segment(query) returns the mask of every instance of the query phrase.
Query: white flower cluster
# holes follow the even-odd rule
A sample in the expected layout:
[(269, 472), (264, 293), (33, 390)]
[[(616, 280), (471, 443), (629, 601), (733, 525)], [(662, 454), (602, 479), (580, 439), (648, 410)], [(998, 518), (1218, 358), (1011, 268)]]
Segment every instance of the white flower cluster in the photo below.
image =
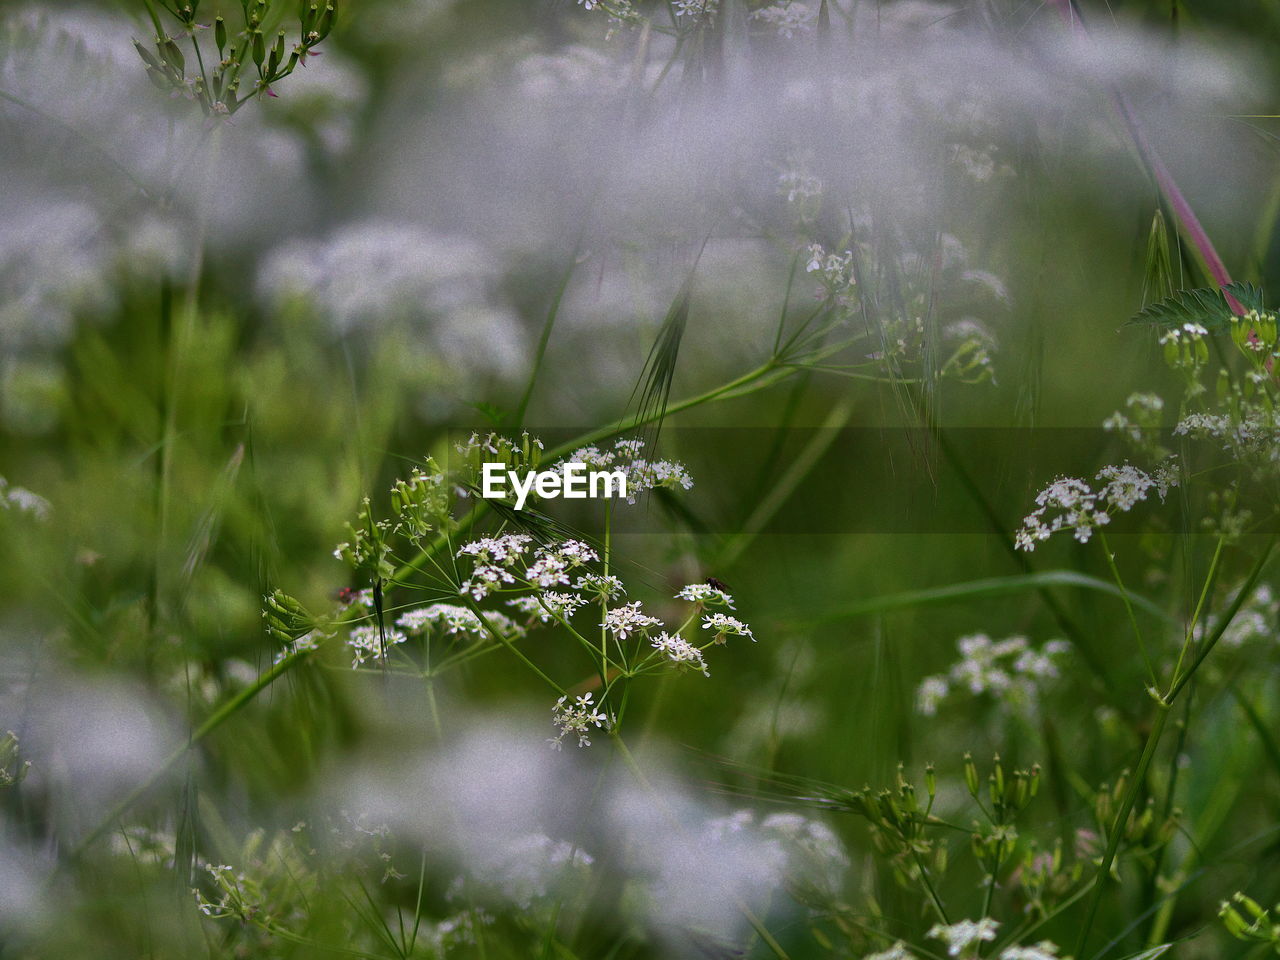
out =
[[(1280, 634), (1277, 624), (1280, 616), (1280, 601), (1276, 600), (1271, 585), (1259, 583), (1251, 596), (1228, 625), (1219, 641), (1225, 647), (1238, 648), (1255, 641), (1275, 641)], [(1199, 642), (1216, 631), (1219, 621), (1217, 617), (1211, 616), (1196, 626), (1195, 637)]]
[(719, 0), (670, 0), (677, 17), (688, 16), (692, 18), (702, 16), (710, 18), (717, 12)]
[(663, 625), (659, 619), (641, 612), (641, 603), (637, 601), (610, 609), (606, 614), (604, 620), (600, 625), (610, 631), (618, 641), (625, 641), (634, 633), (645, 633), (650, 627)]
[(1002, 951), (999, 956), (999, 960), (1059, 960), (1058, 946), (1049, 941), (1044, 941), (1032, 946), (1012, 946)]
[(671, 662), (679, 666), (689, 666), (707, 678), (710, 674), (702, 650), (695, 646), (678, 634), (672, 635), (664, 631), (650, 641), (652, 646), (667, 657)]
[(1027, 516), (1015, 538), (1017, 549), (1029, 551), (1058, 531), (1071, 530), (1075, 539), (1082, 543), (1088, 542), (1097, 528), (1110, 522), (1111, 515), (1117, 512), (1126, 512), (1143, 500), (1154, 490), (1163, 502), (1171, 487), (1178, 485), (1178, 476), (1173, 461), (1165, 461), (1151, 474), (1129, 464), (1106, 466), (1096, 474), (1095, 481), (1103, 481), (1103, 485), (1096, 490), (1083, 479), (1064, 477), (1057, 479), (1036, 496), (1037, 509)]
[[(502, 899), (527, 911), (533, 908), (536, 902), (563, 892), (563, 885), (570, 880), (587, 881), (590, 877), (589, 869), (595, 858), (570, 841), (555, 839), (542, 832), (529, 832), (502, 842), (475, 845), (466, 862), (467, 878), (471, 885), (498, 894)], [(458, 881), (446, 893), (452, 901)], [(465, 890), (457, 889), (462, 899), (468, 899)]]
[(278, 652), (273, 659), (273, 664), (278, 664), (288, 657), (298, 653), (313, 652), (319, 648), (320, 641), (328, 637), (319, 631), (314, 630), (293, 641), (290, 647)]
[(617, 576), (594, 573), (588, 573), (580, 577), (574, 585), (574, 589), (583, 592), (592, 594), (606, 600), (611, 600), (626, 593), (625, 586)]
[(407, 638), (403, 632), (393, 629), (386, 630), (384, 638), (377, 625), (363, 625), (355, 628), (350, 632), (347, 642), (352, 651), (352, 669), (356, 669), (368, 661), (385, 661), (390, 657), (391, 648), (405, 642)]
[(38, 520), (46, 520), (51, 509), (48, 501), (29, 490), (16, 486), (10, 486), (5, 478), (0, 475), (0, 510), (15, 509), (20, 512), (28, 514)]
[(1238, 458), (1259, 458), (1264, 462), (1274, 463), (1280, 455), (1280, 430), (1276, 427), (1273, 415), (1247, 406), (1239, 413), (1233, 416), (1204, 413), (1193, 413), (1183, 418), (1174, 428), (1175, 435), (1204, 440), (1219, 440), (1224, 451)]
[(709, 583), (696, 583), (687, 585), (681, 589), (679, 593), (675, 595), (675, 599), (681, 599), (706, 606), (724, 606), (734, 610), (734, 604), (732, 596), (719, 588), (713, 586)]
[(675, 461), (648, 460), (640, 456), (644, 446), (644, 440), (635, 438), (617, 440), (611, 449), (593, 445), (579, 448), (564, 458), (556, 466), (568, 463), (581, 463), (591, 470), (611, 469), (621, 471), (626, 477), (627, 503), (634, 504), (640, 494), (658, 488), (690, 490), (694, 483), (684, 464)]
[(946, 946), (948, 955), (954, 957), (959, 956), (970, 947), (980, 943), (994, 940), (999, 926), (998, 922), (989, 918), (984, 918), (977, 921), (964, 920), (951, 925), (937, 924), (926, 935), (931, 939), (941, 940)]
[(874, 953), (865, 956), (862, 960), (915, 960), (915, 955), (911, 953), (903, 942), (899, 941), (887, 950)]
[(507, 601), (507, 605), (514, 608), (528, 617), (545, 623), (555, 620), (570, 620), (580, 607), (587, 603), (586, 599), (574, 593), (552, 591), (546, 591), (539, 594), (514, 598)]
[(408, 610), (396, 619), (396, 625), (410, 635), (420, 635), (435, 625), (448, 635), (469, 634), (479, 639), (490, 637), (492, 630), (508, 637), (522, 633), (522, 628), (509, 618), (497, 611), (483, 611), (484, 621), (467, 607), (445, 603), (434, 603), (427, 606)]
[(1184, 333), (1189, 340), (1198, 340), (1208, 336), (1209, 331), (1202, 324), (1191, 322), (1183, 324), (1181, 329), (1173, 328), (1167, 331), (1158, 338), (1158, 343), (1162, 345), (1171, 344), (1176, 344), (1182, 341)]
[[(938, 924), (931, 928), (927, 937), (944, 942), (949, 957), (975, 957), (980, 943), (993, 941), (996, 937), (1000, 923), (987, 917), (977, 921), (964, 920), (950, 925)], [(1057, 946), (1050, 941), (1043, 941), (1033, 946), (1010, 946), (999, 952), (997, 960), (1060, 960)], [(901, 941), (888, 950), (866, 956), (862, 960), (917, 960), (916, 956)]]
[(1023, 710), (1034, 709), (1044, 683), (1059, 676), (1058, 662), (1070, 647), (1062, 640), (1051, 641), (1036, 650), (1026, 638), (1019, 635), (994, 642), (986, 633), (961, 637), (956, 644), (961, 657), (946, 674), (926, 677), (919, 685), (916, 699), (918, 712), (926, 716), (935, 716), (939, 706), (955, 689), (963, 689), (975, 696), (990, 694), (1007, 706)]
[[(811, 150), (787, 154), (784, 163), (778, 166), (778, 192), (785, 196), (788, 204), (804, 207), (812, 200), (821, 196), (824, 188), (822, 180), (812, 172), (811, 166), (813, 159)], [(758, 16), (764, 11), (758, 11), (754, 16)]]
[(809, 244), (806, 273), (820, 273), (820, 278), (827, 290), (833, 294), (842, 293), (855, 284), (851, 271), (853, 256), (852, 251), (848, 250), (841, 254), (828, 253), (820, 243)]
[(718, 612), (703, 617), (702, 628), (714, 631), (714, 642), (718, 644), (724, 644), (728, 636), (746, 636), (755, 641), (752, 631), (747, 625), (737, 618)]
[[(729, 636), (746, 636), (755, 641), (751, 628), (740, 620), (720, 612), (703, 615), (701, 628), (713, 631), (713, 637), (710, 643), (699, 646), (680, 634), (663, 631), (655, 637), (649, 637), (651, 629), (664, 627), (663, 621), (642, 612), (641, 602), (637, 601), (609, 609), (601, 625), (621, 643), (634, 635), (648, 637), (653, 648), (679, 667), (689, 667), (706, 676), (710, 676), (703, 651), (706, 646), (726, 643)], [(704, 590), (712, 590), (717, 597), (728, 598), (723, 592), (705, 585), (688, 585), (676, 597), (698, 603), (698, 597), (709, 596)]]
[(783, 0), (752, 12), (751, 17), (762, 21), (773, 27), (782, 38), (791, 39), (797, 34), (809, 31), (813, 26), (817, 14), (805, 3), (794, 0)]
[(549, 741), (556, 750), (561, 749), (565, 738), (571, 735), (577, 735), (579, 748), (592, 745), (589, 737), (592, 727), (607, 729), (610, 722), (609, 718), (599, 710), (593, 702), (593, 694), (589, 692), (576, 698), (571, 704), (566, 696), (560, 697), (553, 707), (553, 723), (559, 733)]
[(530, 586), (543, 590), (571, 584), (570, 572), (600, 558), (593, 548), (579, 540), (569, 540), (536, 548), (529, 559), (527, 555), (533, 538), (525, 534), (508, 534), (495, 538), (485, 538), (465, 544), (457, 552), (458, 557), (470, 556), (476, 560), (470, 576), (461, 585), (460, 592), (471, 596), (478, 601), (505, 586)]
[(1127, 413), (1116, 411), (1101, 424), (1104, 430), (1122, 433), (1135, 443), (1142, 443), (1145, 438), (1144, 433), (1159, 428), (1164, 402), (1158, 395), (1147, 393), (1134, 393), (1129, 396), (1126, 402)]

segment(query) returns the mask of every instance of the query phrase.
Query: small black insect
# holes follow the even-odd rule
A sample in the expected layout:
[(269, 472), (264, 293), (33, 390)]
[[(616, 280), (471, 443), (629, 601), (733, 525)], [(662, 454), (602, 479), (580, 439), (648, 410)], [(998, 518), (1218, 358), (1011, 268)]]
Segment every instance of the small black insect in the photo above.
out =
[(707, 585), (723, 593), (730, 593), (731, 589), (726, 583), (713, 576), (708, 576), (705, 581)]
[(336, 598), (341, 604), (348, 605), (355, 601), (357, 597), (357, 592), (353, 589), (348, 587), (344, 587), (337, 592)]

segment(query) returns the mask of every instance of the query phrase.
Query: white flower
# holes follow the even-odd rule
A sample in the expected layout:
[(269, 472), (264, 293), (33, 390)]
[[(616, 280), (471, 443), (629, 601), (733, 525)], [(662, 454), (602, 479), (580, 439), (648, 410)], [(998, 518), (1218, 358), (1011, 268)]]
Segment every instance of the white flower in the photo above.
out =
[(515, 598), (507, 601), (507, 604), (544, 623), (556, 619), (569, 620), (580, 607), (584, 605), (587, 601), (578, 595), (564, 592), (546, 591), (536, 595)]
[(603, 599), (610, 600), (626, 593), (625, 586), (617, 576), (588, 573), (579, 577), (574, 586), (575, 590), (597, 594)]
[(364, 625), (352, 630), (347, 641), (352, 650), (352, 668), (356, 669), (368, 660), (385, 660), (389, 657), (391, 648), (406, 641), (406, 635), (398, 630), (391, 629), (386, 631), (385, 643), (376, 625)]
[(699, 15), (710, 17), (716, 12), (718, 5), (718, 0), (670, 0), (677, 17), (686, 16), (695, 17)]
[(903, 942), (899, 941), (893, 945), (890, 949), (865, 956), (862, 960), (916, 960), (915, 955), (910, 952)]
[(937, 675), (924, 678), (917, 690), (916, 704), (918, 712), (925, 716), (931, 717), (936, 715), (938, 707), (950, 692), (950, 686), (945, 676)]
[(296, 653), (313, 652), (319, 648), (319, 642), (327, 637), (318, 631), (312, 631), (292, 641), (290, 647), (277, 653), (273, 660), (273, 664), (278, 664), (288, 657)]
[(1151, 475), (1129, 464), (1103, 467), (1094, 478), (1105, 483), (1096, 491), (1083, 479), (1063, 477), (1057, 479), (1036, 496), (1037, 509), (1023, 519), (1023, 527), (1015, 534), (1015, 546), (1021, 550), (1030, 551), (1053, 534), (1063, 530), (1071, 530), (1075, 539), (1082, 543), (1089, 541), (1096, 528), (1109, 523), (1113, 513), (1128, 511), (1155, 490), (1163, 501), (1170, 489), (1179, 483), (1173, 459), (1169, 457)]
[(515, 584), (515, 577), (511, 572), (503, 567), (492, 564), (482, 563), (475, 566), (470, 577), (461, 584), (459, 592), (463, 594), (469, 594), (477, 601), (482, 600), (496, 589), (500, 589), (503, 584)]
[(593, 702), (593, 694), (589, 692), (576, 698), (573, 703), (567, 703), (567, 696), (560, 697), (552, 708), (553, 716), (553, 724), (559, 731), (558, 735), (549, 741), (556, 750), (561, 749), (564, 738), (570, 734), (578, 736), (578, 747), (590, 746), (589, 732), (592, 726), (596, 728), (607, 728), (610, 722), (608, 717), (599, 711)]
[(983, 941), (993, 941), (1000, 923), (988, 918), (975, 921), (965, 920), (949, 925), (936, 924), (928, 933), (928, 938), (941, 940), (947, 945), (948, 956), (958, 956), (970, 946)]
[(613, 633), (618, 641), (624, 641), (634, 632), (645, 633), (651, 626), (662, 626), (661, 620), (641, 613), (641, 602), (637, 601), (608, 610), (605, 619), (601, 625)]
[(526, 534), (508, 534), (493, 538), (484, 538), (464, 544), (457, 552), (458, 557), (471, 556), (481, 561), (487, 561), (503, 565), (510, 565), (521, 557), (532, 541), (532, 537)]
[(796, 33), (809, 31), (817, 15), (805, 3), (794, 0), (785, 0), (757, 10), (751, 14), (752, 18), (761, 20), (773, 26), (782, 38), (791, 39)]
[(715, 631), (715, 643), (724, 643), (727, 636), (731, 635), (748, 637), (755, 641), (752, 631), (746, 624), (734, 617), (718, 612), (703, 617), (702, 628)]
[(1013, 946), (1005, 949), (999, 955), (999, 960), (1059, 960), (1058, 947), (1049, 941), (1043, 941), (1031, 947)]
[(962, 658), (954, 663), (946, 675), (924, 677), (917, 689), (916, 708), (923, 716), (934, 716), (942, 702), (956, 689), (966, 690), (973, 696), (991, 695), (1008, 708), (1026, 712), (1035, 710), (1044, 685), (1059, 675), (1058, 661), (1070, 646), (1063, 640), (1050, 641), (1038, 649), (1031, 646), (1025, 637), (1015, 636), (994, 642), (986, 633), (960, 637), (956, 644)]
[(732, 596), (708, 583), (696, 583), (687, 585), (681, 589), (675, 598), (697, 603), (726, 606), (730, 609), (735, 609)]
[(486, 621), (498, 633), (508, 637), (522, 633), (522, 629), (509, 618), (497, 611), (483, 611), (484, 622), (469, 608), (455, 604), (435, 603), (424, 607), (408, 610), (396, 620), (396, 625), (410, 634), (420, 634), (433, 625), (441, 626), (446, 634), (471, 634), (478, 638), (488, 638), (491, 634), (485, 625)]
[(675, 664), (689, 666), (706, 676), (710, 676), (709, 671), (702, 651), (690, 643), (680, 635), (673, 635), (663, 632), (658, 637), (651, 639), (652, 646), (665, 655)]
[(527, 568), (526, 577), (531, 584), (544, 589), (559, 585), (568, 585), (570, 581), (566, 568), (566, 562), (557, 556), (542, 556)]
[(12, 508), (30, 515), (38, 520), (44, 520), (48, 518), (51, 508), (47, 500), (27, 489), (15, 486), (10, 487), (4, 477), (0, 477), (0, 509), (8, 509)]

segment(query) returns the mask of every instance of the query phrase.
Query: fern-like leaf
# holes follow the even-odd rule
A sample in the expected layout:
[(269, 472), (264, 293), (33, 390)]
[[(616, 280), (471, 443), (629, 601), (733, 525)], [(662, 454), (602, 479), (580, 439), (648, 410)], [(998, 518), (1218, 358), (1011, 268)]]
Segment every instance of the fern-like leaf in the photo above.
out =
[(1226, 328), (1235, 312), (1226, 298), (1231, 297), (1246, 309), (1264, 310), (1264, 295), (1260, 288), (1248, 282), (1234, 282), (1219, 289), (1201, 288), (1180, 291), (1169, 297), (1147, 306), (1127, 321), (1126, 325), (1147, 325), (1163, 330), (1179, 327), (1187, 323), (1199, 323), (1212, 333)]

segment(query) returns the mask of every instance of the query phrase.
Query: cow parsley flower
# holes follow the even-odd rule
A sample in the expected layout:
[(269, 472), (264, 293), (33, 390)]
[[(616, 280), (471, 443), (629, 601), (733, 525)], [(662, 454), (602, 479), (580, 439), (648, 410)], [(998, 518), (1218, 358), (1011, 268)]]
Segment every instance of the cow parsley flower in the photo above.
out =
[(515, 578), (511, 571), (495, 564), (481, 563), (473, 568), (472, 575), (460, 585), (460, 594), (470, 594), (474, 600), (478, 601), (484, 599), (492, 592), (499, 589), (504, 585), (510, 585), (516, 583)]
[(746, 636), (755, 641), (751, 628), (738, 619), (723, 613), (717, 612), (703, 617), (702, 629), (714, 630), (714, 642), (720, 644), (725, 643), (728, 636)]
[(611, 600), (626, 593), (625, 586), (617, 576), (592, 573), (588, 573), (579, 577), (574, 584), (574, 589), (582, 592), (594, 594), (605, 600)]
[(1161, 464), (1152, 474), (1126, 463), (1104, 467), (1095, 476), (1095, 481), (1104, 481), (1096, 491), (1088, 482), (1078, 478), (1060, 477), (1039, 493), (1035, 500), (1038, 508), (1024, 518), (1023, 525), (1014, 538), (1017, 549), (1029, 551), (1058, 531), (1070, 530), (1076, 540), (1082, 543), (1088, 542), (1096, 529), (1109, 523), (1113, 514), (1128, 511), (1155, 491), (1163, 502), (1171, 488), (1179, 483), (1174, 463), (1171, 459)]
[(677, 17), (688, 16), (692, 18), (703, 16), (710, 18), (716, 13), (719, 0), (671, 0), (672, 6)]
[(994, 642), (986, 633), (961, 637), (956, 644), (961, 657), (946, 674), (925, 677), (917, 689), (916, 708), (923, 716), (934, 716), (942, 702), (956, 689), (964, 690), (973, 696), (990, 695), (1007, 707), (1023, 711), (1034, 710), (1045, 683), (1059, 676), (1059, 662), (1070, 646), (1063, 640), (1050, 641), (1038, 649), (1031, 646), (1026, 637), (1015, 636)]
[(427, 606), (406, 611), (396, 621), (396, 626), (411, 635), (421, 634), (433, 626), (440, 628), (448, 635), (469, 634), (481, 639), (491, 636), (490, 628), (504, 636), (511, 637), (523, 632), (522, 628), (504, 614), (494, 611), (483, 611), (484, 621), (467, 607), (445, 603), (434, 603)]
[(697, 583), (684, 586), (674, 598), (704, 605), (727, 606), (730, 610), (735, 608), (732, 596), (721, 589), (712, 586), (708, 583)]
[(38, 520), (48, 519), (51, 509), (49, 501), (27, 489), (16, 486), (10, 486), (4, 477), (0, 477), (0, 510), (14, 509), (19, 512), (28, 514)]
[(710, 676), (708, 668), (702, 651), (678, 634), (672, 635), (663, 631), (659, 636), (651, 639), (652, 646), (677, 665), (688, 666), (696, 670), (706, 677)]
[(587, 603), (585, 599), (573, 593), (552, 591), (546, 591), (535, 595), (515, 598), (507, 601), (508, 605), (531, 617), (545, 623), (555, 619), (570, 620), (580, 607)]
[(384, 639), (376, 625), (365, 625), (357, 627), (351, 631), (347, 643), (352, 651), (352, 669), (356, 669), (369, 660), (377, 661), (389, 658), (391, 647), (404, 643), (407, 638), (403, 632), (393, 629), (387, 630)]
[(290, 656), (299, 653), (318, 651), (320, 641), (328, 637), (319, 631), (312, 631), (295, 639), (289, 647), (277, 653), (273, 660), (273, 664), (278, 664)]
[(532, 541), (532, 536), (525, 534), (507, 534), (494, 538), (484, 538), (464, 544), (457, 552), (457, 557), (470, 556), (477, 560), (508, 566), (517, 561), (525, 552)]
[(1043, 941), (1033, 946), (1016, 946), (1008, 947), (999, 954), (999, 960), (1059, 960), (1058, 947), (1050, 941)]
[(810, 9), (807, 4), (793, 0), (783, 0), (783, 2), (772, 4), (754, 11), (750, 17), (763, 21), (773, 27), (782, 38), (791, 40), (796, 34), (810, 31), (816, 18), (816, 12)]
[(899, 941), (887, 950), (868, 955), (862, 960), (916, 960), (915, 956), (906, 946), (903, 942)]
[(617, 640), (624, 641), (633, 633), (645, 633), (650, 627), (663, 625), (660, 619), (641, 613), (641, 602), (637, 601), (611, 609), (607, 612), (601, 625), (613, 633)]
[(570, 704), (567, 696), (561, 696), (552, 708), (553, 716), (553, 724), (559, 732), (556, 737), (548, 739), (554, 749), (561, 750), (565, 737), (576, 734), (579, 748), (592, 745), (589, 736), (592, 727), (607, 729), (610, 722), (608, 717), (600, 711), (593, 702), (593, 694), (589, 692), (578, 697)]
[[(1264, 583), (1257, 586), (1250, 597), (1228, 624), (1219, 641), (1225, 647), (1238, 648), (1254, 641), (1274, 641), (1277, 635), (1277, 620), (1280, 615), (1280, 601), (1277, 601), (1270, 585)], [(1197, 625), (1194, 632), (1197, 641), (1202, 641), (1205, 636), (1215, 632), (1219, 624), (1219, 618), (1215, 615), (1210, 615)]]
[(984, 918), (977, 921), (964, 920), (950, 925), (937, 924), (927, 934), (928, 938), (941, 940), (946, 944), (948, 955), (954, 957), (959, 956), (971, 946), (984, 941), (991, 941), (995, 939), (999, 923), (989, 918)]

